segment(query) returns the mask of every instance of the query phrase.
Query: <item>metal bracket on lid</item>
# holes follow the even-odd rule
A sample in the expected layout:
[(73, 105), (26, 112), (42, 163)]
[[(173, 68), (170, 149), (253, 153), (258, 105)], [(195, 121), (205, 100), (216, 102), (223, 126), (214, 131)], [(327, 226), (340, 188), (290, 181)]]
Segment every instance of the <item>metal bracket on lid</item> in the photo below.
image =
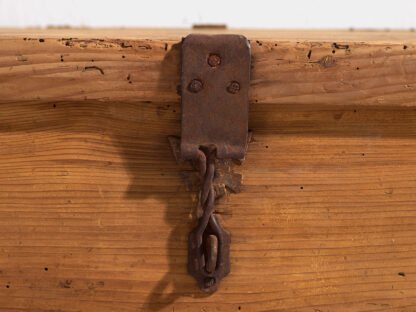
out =
[(182, 75), (181, 79), (182, 93), (182, 102), (181, 155), (186, 159), (193, 159), (197, 157), (197, 152), (201, 146), (213, 145), (216, 149), (218, 158), (243, 159), (247, 148), (248, 118), (248, 107), (249, 101), (248, 94), (250, 79), (250, 62), (251, 56), (249, 43), (245, 37), (238, 35), (189, 35), (183, 40), (182, 49)]

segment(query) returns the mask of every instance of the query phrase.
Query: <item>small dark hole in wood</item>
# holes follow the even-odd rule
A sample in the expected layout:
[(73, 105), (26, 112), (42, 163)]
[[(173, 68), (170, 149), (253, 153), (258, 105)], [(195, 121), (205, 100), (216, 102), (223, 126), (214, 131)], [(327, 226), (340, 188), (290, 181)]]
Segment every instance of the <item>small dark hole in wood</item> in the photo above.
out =
[(46, 271), (48, 271), (48, 268), (46, 267), (43, 269)]
[(303, 186), (301, 186), (300, 189), (303, 190)]
[(10, 286), (8, 285), (6, 285), (6, 288), (10, 288)]

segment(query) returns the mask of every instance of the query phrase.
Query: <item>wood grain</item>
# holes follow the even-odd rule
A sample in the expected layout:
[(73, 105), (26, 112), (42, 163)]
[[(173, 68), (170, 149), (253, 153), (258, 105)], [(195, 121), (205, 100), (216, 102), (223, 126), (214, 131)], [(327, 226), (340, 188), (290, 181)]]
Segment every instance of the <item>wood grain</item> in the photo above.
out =
[(232, 234), (231, 257), (232, 273), (222, 281), (220, 290), (212, 296), (204, 296), (186, 271), (187, 235), (191, 229), (195, 195), (186, 191), (167, 141), (167, 135), (180, 135), (180, 108), (178, 102), (124, 103), (90, 101), (74, 102), (2, 103), (0, 114), (0, 225), (0, 311), (326, 311), (416, 311), (416, 211), (416, 110), (412, 108), (386, 107), (283, 105), (256, 104), (251, 106), (250, 127), (255, 133), (245, 163), (233, 169), (243, 174), (243, 193), (230, 195), (217, 205), (223, 224)]
[[(74, 101), (95, 100), (107, 102), (125, 102), (146, 101), (172, 102), (180, 100), (177, 92), (180, 81), (180, 40), (192, 30), (146, 30), (61, 30), (46, 30), (0, 30), (0, 103), (24, 101)], [(298, 104), (321, 105), (359, 105), (416, 106), (416, 36), (414, 32), (403, 32), (279, 31), (241, 31), (251, 39), (252, 55), (251, 103), (278, 104), (294, 105)]]
[[(218, 292), (210, 296), (201, 293), (192, 277), (186, 273), (187, 235), (194, 225), (195, 193), (187, 192), (166, 137), (180, 134), (180, 102), (176, 89), (179, 82), (180, 46), (181, 31), (155, 32), (154, 38), (134, 34), (134, 30), (97, 32), (81, 30), (70, 39), (73, 30), (50, 30), (6, 31), (0, 30), (0, 298), (0, 311), (72, 312), (79, 311), (284, 311), (288, 312), (379, 311), (416, 312), (416, 116), (415, 99), (416, 43), (411, 32), (369, 33), (359, 35), (342, 32), (319, 33), (281, 32), (280, 36), (264, 39), (252, 37), (253, 63), (249, 127), (255, 132), (244, 165), (232, 168), (243, 175), (242, 192), (222, 198), (216, 206), (224, 227), (231, 232), (231, 274), (224, 279)], [(262, 33), (266, 37), (277, 33)]]
[(343, 30), (321, 29), (317, 30), (307, 29), (237, 29), (233, 28), (223, 29), (212, 27), (190, 29), (190, 28), (96, 28), (81, 27), (79, 28), (63, 27), (49, 27), (47, 28), (0, 28), (0, 36), (12, 38), (17, 37), (22, 38), (26, 37), (53, 38), (80, 38), (87, 39), (96, 38), (119, 39), (140, 39), (163, 40), (176, 40), (191, 33), (197, 33), (216, 34), (218, 33), (241, 34), (253, 40), (274, 40), (279, 39), (285, 41), (297, 42), (298, 41), (316, 41), (329, 42), (344, 41), (397, 44), (404, 43), (416, 43), (416, 34), (414, 29), (404, 30), (395, 30), (355, 29)]

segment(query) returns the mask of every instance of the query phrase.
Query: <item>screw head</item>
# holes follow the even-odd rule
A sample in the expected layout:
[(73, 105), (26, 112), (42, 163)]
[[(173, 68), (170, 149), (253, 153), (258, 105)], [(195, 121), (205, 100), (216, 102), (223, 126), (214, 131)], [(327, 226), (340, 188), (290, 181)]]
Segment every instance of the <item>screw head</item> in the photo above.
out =
[(237, 94), (235, 93), (239, 92), (240, 88), (240, 84), (236, 81), (232, 81), (228, 84), (227, 89), (227, 91), (232, 94)]
[(203, 85), (201, 81), (197, 79), (193, 79), (189, 84), (188, 88), (190, 92), (197, 93), (201, 91), (203, 87)]
[(210, 54), (208, 58), (208, 64), (212, 67), (216, 67), (220, 65), (221, 63), (221, 57), (219, 55), (215, 54)]

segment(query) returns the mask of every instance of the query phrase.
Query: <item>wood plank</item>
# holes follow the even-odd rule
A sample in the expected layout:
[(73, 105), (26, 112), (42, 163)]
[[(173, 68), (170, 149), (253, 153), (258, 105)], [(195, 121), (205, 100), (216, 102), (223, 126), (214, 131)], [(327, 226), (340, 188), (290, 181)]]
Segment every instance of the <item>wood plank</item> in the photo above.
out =
[(335, 30), (331, 29), (239, 29), (201, 28), (194, 29), (184, 28), (90, 28), (50, 27), (48, 28), (0, 28), (0, 37), (17, 37), (22, 38), (26, 37), (55, 38), (80, 38), (84, 39), (95, 38), (118, 39), (129, 39), (133, 40), (138, 39), (165, 40), (179, 40), (190, 33), (198, 33), (215, 34), (219, 33), (244, 34), (248, 39), (255, 40), (279, 40), (295, 42), (300, 41), (318, 41), (327, 42), (346, 41), (359, 42), (382, 43), (395, 43), (399, 44), (406, 43), (416, 43), (416, 34), (414, 29), (404, 30), (389, 30), (353, 29), (345, 30), (339, 29)]
[[(97, 100), (107, 102), (123, 102), (154, 101), (166, 103), (179, 101), (178, 90), (180, 62), (180, 39), (193, 30), (155, 30), (137, 29), (127, 30), (55, 29), (10, 30), (1, 29), (0, 34), (0, 103), (28, 101), (48, 102)], [(253, 68), (250, 99), (251, 103), (298, 105), (349, 105), (416, 106), (416, 37), (413, 31), (394, 31), (388, 32), (364, 31), (255, 31), (241, 30), (251, 40)]]
[(167, 141), (167, 135), (179, 135), (180, 121), (179, 102), (166, 100), (158, 102), (64, 101), (49, 103), (43, 101), (2, 103), (0, 114), (0, 311), (338, 311), (416, 311), (416, 305), (416, 191), (416, 109), (407, 107), (338, 105), (278, 104), (257, 103), (250, 108), (250, 127), (254, 132), (254, 142), (250, 144), (245, 163), (233, 169), (243, 174), (243, 191), (220, 200), (218, 207), (223, 224), (232, 234), (231, 257), (232, 272), (222, 282), (220, 290), (211, 296), (201, 294), (194, 280), (186, 273), (187, 235), (193, 225), (194, 194), (186, 191)]
[(416, 311), (415, 232), (416, 117), (414, 88), (416, 65), (414, 32), (270, 31), (241, 31), (251, 39), (253, 54), (250, 118), (250, 127), (255, 133), (245, 163), (233, 169), (243, 174), (243, 193), (230, 195), (219, 202), (218, 210), (224, 225), (232, 234), (231, 258), (232, 272), (222, 283), (219, 291), (210, 297), (201, 294), (194, 280), (186, 273), (187, 235), (192, 228), (196, 194), (187, 192), (167, 142), (167, 135), (180, 135), (179, 78), (180, 38), (190, 30), (0, 30), (0, 256), (0, 311), (369, 311)]

